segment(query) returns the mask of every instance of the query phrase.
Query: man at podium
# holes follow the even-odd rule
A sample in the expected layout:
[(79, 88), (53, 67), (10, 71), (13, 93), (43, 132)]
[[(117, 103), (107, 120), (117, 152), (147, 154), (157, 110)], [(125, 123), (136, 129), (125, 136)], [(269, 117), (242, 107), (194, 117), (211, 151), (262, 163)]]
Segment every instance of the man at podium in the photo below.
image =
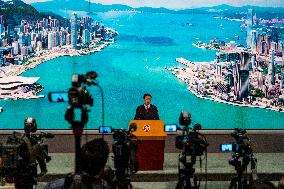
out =
[(151, 94), (144, 94), (143, 98), (144, 100), (144, 104), (137, 107), (136, 112), (136, 116), (135, 114), (134, 120), (159, 120), (158, 110), (156, 106), (151, 104), (151, 98), (152, 98)]

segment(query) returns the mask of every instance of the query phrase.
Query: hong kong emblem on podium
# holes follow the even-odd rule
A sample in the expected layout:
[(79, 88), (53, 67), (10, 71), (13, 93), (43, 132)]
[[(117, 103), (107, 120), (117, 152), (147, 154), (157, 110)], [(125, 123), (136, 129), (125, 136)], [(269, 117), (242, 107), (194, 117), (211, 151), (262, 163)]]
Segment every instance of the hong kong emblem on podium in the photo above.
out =
[(149, 132), (150, 130), (150, 126), (148, 125), (144, 125), (143, 128), (144, 133), (145, 132)]

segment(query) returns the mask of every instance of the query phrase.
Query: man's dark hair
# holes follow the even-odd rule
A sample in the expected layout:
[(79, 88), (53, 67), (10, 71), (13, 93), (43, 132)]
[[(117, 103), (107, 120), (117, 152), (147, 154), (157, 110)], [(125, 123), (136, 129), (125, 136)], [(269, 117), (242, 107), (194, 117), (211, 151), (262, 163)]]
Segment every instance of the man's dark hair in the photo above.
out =
[(152, 98), (151, 94), (147, 93), (143, 95), (143, 99), (145, 99), (146, 96), (150, 96)]
[(81, 159), (82, 171), (83, 171), (93, 176), (94, 176), (100, 173), (101, 170), (103, 170), (107, 161), (109, 153), (109, 148), (107, 142), (105, 141), (101, 138), (97, 139), (95, 139), (93, 140), (88, 142), (82, 146), (81, 153)]

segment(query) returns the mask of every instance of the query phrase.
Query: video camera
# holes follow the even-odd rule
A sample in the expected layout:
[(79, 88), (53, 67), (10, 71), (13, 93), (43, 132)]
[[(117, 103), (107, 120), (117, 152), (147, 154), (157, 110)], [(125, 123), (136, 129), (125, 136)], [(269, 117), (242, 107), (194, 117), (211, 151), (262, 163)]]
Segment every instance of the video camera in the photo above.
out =
[(221, 144), (221, 151), (224, 152), (233, 152), (232, 154), (232, 158), (229, 160), (229, 164), (235, 167), (235, 169), (237, 172), (237, 176), (231, 180), (230, 187), (228, 188), (247, 188), (249, 184), (247, 178), (247, 176), (244, 176), (244, 171), (246, 171), (249, 164), (250, 162), (251, 166), (251, 172), (250, 181), (253, 181), (257, 179), (257, 173), (256, 169), (257, 159), (253, 156), (253, 151), (250, 145), (250, 140), (245, 129), (243, 129), (235, 128), (235, 129), (231, 134), (231, 135), (236, 141), (233, 143), (225, 144)]
[(130, 125), (128, 130), (124, 129), (113, 129), (110, 127), (100, 127), (99, 130), (100, 133), (113, 133), (113, 142), (112, 149), (114, 156), (115, 179), (115, 185), (120, 189), (131, 187), (131, 173), (136, 172), (137, 172), (138, 168), (136, 157), (136, 152), (137, 146), (140, 142), (132, 132), (136, 131), (138, 126), (134, 123)]
[(247, 133), (246, 130), (236, 128), (234, 132), (230, 135), (237, 141), (233, 143), (232, 144), (232, 149), (234, 153), (231, 160), (229, 160), (229, 164), (236, 166), (239, 158), (243, 158), (244, 167), (245, 166), (247, 166), (252, 159), (253, 151), (250, 145), (250, 141), (247, 135), (245, 134)]
[(238, 159), (238, 158), (243, 157), (244, 157), (253, 153), (253, 151), (249, 143), (250, 141), (247, 135), (247, 133), (245, 129), (235, 128), (235, 129), (231, 134), (231, 136), (237, 141), (232, 143), (226, 144), (221, 144), (220, 146), (221, 152), (232, 152), (234, 153), (233, 158), (228, 162), (232, 165), (235, 166)]
[[(177, 184), (176, 189), (180, 189), (184, 188), (189, 189), (198, 189), (200, 186), (201, 179), (194, 175), (195, 174), (195, 170), (194, 166), (198, 155), (200, 158), (200, 166), (201, 164), (201, 157), (207, 149), (208, 144), (205, 136), (198, 132), (202, 129), (200, 124), (195, 124), (192, 130), (189, 126), (191, 123), (191, 117), (190, 113), (186, 112), (181, 112), (179, 119), (180, 125), (184, 126), (182, 130), (182, 134), (177, 136), (175, 142), (176, 148), (183, 151), (179, 154), (178, 171), (179, 175), (179, 180)], [(171, 126), (165, 126), (165, 130), (176, 130), (172, 124)], [(207, 168), (207, 152), (205, 155), (206, 163)]]
[(84, 105), (88, 105), (93, 106), (94, 100), (93, 102), (93, 98), (85, 86), (82, 85), (85, 84), (89, 86), (94, 85), (99, 85), (94, 81), (97, 77), (97, 76), (96, 72), (92, 71), (91, 71), (84, 74), (73, 74), (72, 77), (72, 86), (69, 90), (67, 94), (67, 92), (49, 92), (48, 97), (50, 102), (69, 102), (69, 103), (72, 107), (79, 108), (83, 106)]
[(68, 95), (69, 100), (69, 104), (76, 107), (84, 105), (88, 105), (93, 106), (93, 99), (89, 92), (88, 91), (85, 86), (80, 86), (83, 84), (87, 84), (88, 86), (95, 85), (97, 84), (92, 80), (94, 80), (98, 77), (97, 76), (96, 72), (92, 71), (91, 72), (87, 72), (87, 74), (86, 75), (74, 74), (72, 77), (72, 86), (69, 90)]
[(177, 149), (184, 150), (185, 154), (185, 155), (189, 155), (202, 156), (207, 148), (208, 144), (205, 137), (197, 131), (201, 130), (201, 125), (199, 124), (195, 124), (192, 129), (188, 128), (191, 123), (191, 117), (189, 113), (187, 112), (182, 112), (179, 119), (179, 123), (184, 126), (183, 131), (184, 132), (180, 135), (176, 136), (176, 139), (175, 144)]
[(54, 138), (54, 134), (45, 132), (42, 132), (38, 134), (31, 134), (31, 137), (38, 141), (39, 142), (43, 139), (45, 138), (48, 139)]

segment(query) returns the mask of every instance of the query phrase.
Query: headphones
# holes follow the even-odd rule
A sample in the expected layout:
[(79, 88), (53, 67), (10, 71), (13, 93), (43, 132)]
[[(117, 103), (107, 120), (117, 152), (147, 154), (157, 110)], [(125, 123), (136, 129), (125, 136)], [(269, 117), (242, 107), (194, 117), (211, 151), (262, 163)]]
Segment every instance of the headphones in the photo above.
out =
[(32, 133), (37, 131), (37, 124), (35, 119), (31, 117), (27, 117), (24, 122), (24, 127), (25, 133), (29, 133), (33, 132)]

